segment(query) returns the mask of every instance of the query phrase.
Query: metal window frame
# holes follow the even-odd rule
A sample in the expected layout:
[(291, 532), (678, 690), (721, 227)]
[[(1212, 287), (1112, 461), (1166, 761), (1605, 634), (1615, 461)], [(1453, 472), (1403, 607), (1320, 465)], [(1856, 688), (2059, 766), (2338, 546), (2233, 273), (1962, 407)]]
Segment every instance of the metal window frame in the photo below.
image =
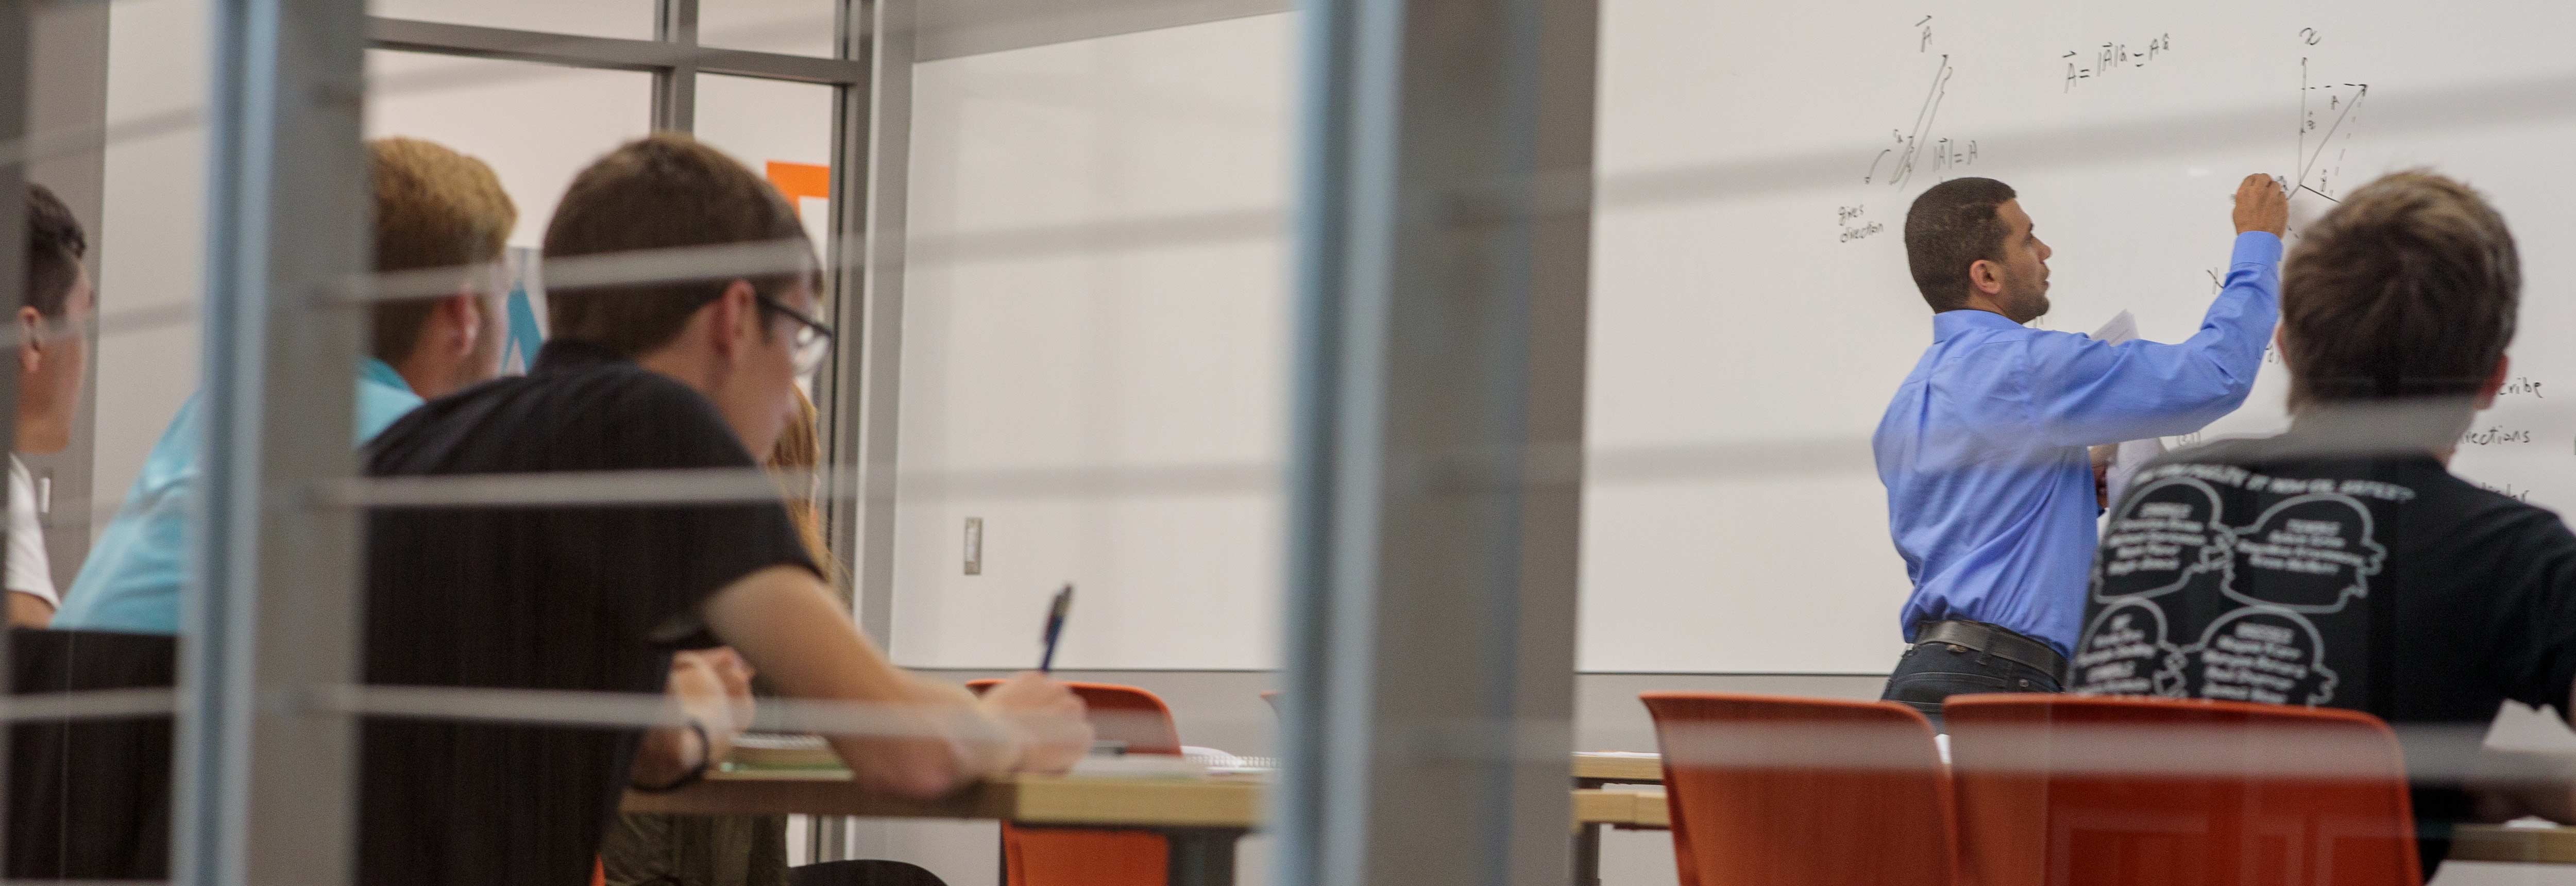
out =
[[(18, 143), (30, 132), (31, 94), (34, 88), (32, 32), (35, 12), (31, 3), (0, 3), (0, 144)], [(0, 315), (14, 317), (25, 302), (26, 277), (31, 257), (27, 254), (28, 236), (27, 169), (24, 164), (0, 162)], [(15, 451), (18, 360), (0, 360), (0, 411), (0, 453)], [(0, 694), (14, 694), (10, 671), (0, 668)], [(6, 858), (6, 810), (0, 810), (0, 858)], [(0, 482), (0, 514), (5, 516), (11, 495), (8, 482)], [(0, 630), (0, 662), (9, 661), (9, 631)], [(0, 729), (0, 760), (10, 759), (6, 729)], [(7, 545), (0, 543), (0, 575), (6, 575)], [(0, 599), (9, 593), (0, 589)]]
[(851, 606), (864, 633), (891, 655), (896, 501), (894, 480), (898, 465), (911, 129), (918, 0), (863, 0), (850, 6), (840, 27), (841, 53), (870, 67), (872, 82), (867, 96), (847, 93), (841, 106), (846, 132), (854, 119), (867, 137), (844, 144), (834, 183), (844, 230), (865, 232), (865, 238), (841, 242), (866, 247), (864, 256), (844, 252), (834, 265), (843, 275), (838, 323), (859, 333), (843, 336), (858, 348), (837, 366), (830, 450), (834, 465), (855, 466), (858, 475), (834, 480), (861, 492), (857, 497), (833, 496), (831, 520), (836, 553), (853, 575)]
[(1571, 868), (1567, 790), (1572, 729), (1598, 0), (1319, 0), (1306, 8), (1295, 273), (1298, 330), (1288, 558), (1283, 784), (1274, 796), (1278, 883), (1534, 884), (1567, 881)]
[(666, 14), (657, 19), (657, 31), (674, 35), (669, 41), (584, 36), (471, 25), (380, 17), (369, 18), (369, 48), (577, 67), (664, 73), (693, 68), (697, 73), (748, 77), (839, 86), (861, 86), (867, 82), (867, 65), (855, 60), (696, 46), (695, 2), (672, 0), (671, 7), (686, 9), (686, 14)]
[(182, 603), (189, 642), (182, 645), (174, 788), (174, 877), (187, 883), (346, 882), (356, 875), (356, 720), (344, 711), (313, 703), (326, 688), (353, 683), (360, 672), (358, 513), (294, 493), (354, 473), (357, 459), (346, 438), (309, 429), (351, 427), (361, 309), (337, 295), (367, 270), (367, 178), (361, 140), (364, 9), (338, 0), (224, 0), (215, 6), (208, 119), (208, 234), (203, 359), (206, 444), (199, 498), (191, 515), (193, 594)]

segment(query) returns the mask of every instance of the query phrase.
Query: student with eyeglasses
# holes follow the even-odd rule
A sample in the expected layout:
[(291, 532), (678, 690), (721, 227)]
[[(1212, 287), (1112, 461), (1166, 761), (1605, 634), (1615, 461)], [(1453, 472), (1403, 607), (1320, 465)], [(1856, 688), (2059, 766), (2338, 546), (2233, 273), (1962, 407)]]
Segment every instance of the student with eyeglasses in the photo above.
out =
[[(887, 724), (874, 734), (826, 736), (860, 784), (893, 794), (930, 798), (1004, 772), (1063, 772), (1089, 747), (1082, 704), (1063, 684), (1025, 673), (981, 696), (894, 668), (842, 610), (753, 453), (769, 451), (796, 408), (797, 381), (823, 366), (832, 335), (819, 320), (814, 252), (791, 208), (764, 180), (732, 159), (683, 135), (661, 134), (624, 145), (581, 172), (558, 205), (545, 237), (545, 262), (688, 256), (693, 249), (779, 245), (775, 272), (549, 289), (550, 336), (525, 377), (502, 379), (429, 403), (386, 430), (364, 454), (368, 476), (417, 478), (531, 474), (622, 477), (649, 491), (648, 471), (742, 477), (744, 494), (646, 504), (575, 497), (492, 506), (432, 505), (377, 508), (368, 519), (364, 650), (368, 684), (639, 693), (661, 692), (673, 651), (729, 645), (786, 698), (876, 703)], [(367, 883), (584, 882), (629, 780), (637, 730), (375, 719), (363, 731), (359, 879)]]

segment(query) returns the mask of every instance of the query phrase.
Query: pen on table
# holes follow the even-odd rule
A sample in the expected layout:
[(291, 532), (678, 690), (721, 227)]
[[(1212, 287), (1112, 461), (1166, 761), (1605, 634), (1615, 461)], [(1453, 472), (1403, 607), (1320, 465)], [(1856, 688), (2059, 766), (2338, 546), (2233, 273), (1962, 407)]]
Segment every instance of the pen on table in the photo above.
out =
[(1068, 582), (1054, 596), (1044, 631), (1042, 656), (1038, 668), (1039, 673), (1051, 673), (1052, 662), (1072, 600), (1074, 586)]

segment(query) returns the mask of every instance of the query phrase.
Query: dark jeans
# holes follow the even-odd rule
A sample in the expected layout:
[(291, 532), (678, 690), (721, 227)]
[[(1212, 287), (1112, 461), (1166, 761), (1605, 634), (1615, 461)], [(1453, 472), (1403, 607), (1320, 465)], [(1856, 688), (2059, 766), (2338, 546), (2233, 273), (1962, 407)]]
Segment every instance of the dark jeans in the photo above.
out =
[(1913, 646), (1904, 654), (1891, 675), (1882, 699), (1903, 703), (1926, 715), (1939, 728), (1942, 701), (1954, 694), (2021, 692), (2062, 692), (2059, 677), (2024, 664), (1963, 647), (1942, 643), (1924, 643)]

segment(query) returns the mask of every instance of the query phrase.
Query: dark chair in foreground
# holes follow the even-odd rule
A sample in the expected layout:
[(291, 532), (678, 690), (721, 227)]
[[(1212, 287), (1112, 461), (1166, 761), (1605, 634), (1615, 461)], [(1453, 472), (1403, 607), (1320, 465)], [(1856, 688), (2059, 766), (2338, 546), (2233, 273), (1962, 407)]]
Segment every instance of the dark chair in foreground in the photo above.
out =
[[(172, 719), (167, 712), (134, 716), (21, 721), (9, 728), (7, 753), (5, 874), (8, 879), (162, 880), (170, 874)], [(176, 640), (170, 636), (18, 629), (8, 635), (10, 694), (17, 699), (92, 690), (170, 690), (175, 686)]]
[(2258, 704), (2142, 698), (2015, 694), (1952, 697), (1945, 706), (1960, 813), (1962, 869), (1967, 881), (1992, 886), (2165, 886), (2416, 886), (2422, 882), (2403, 758), (2386, 724), (2357, 712)]

